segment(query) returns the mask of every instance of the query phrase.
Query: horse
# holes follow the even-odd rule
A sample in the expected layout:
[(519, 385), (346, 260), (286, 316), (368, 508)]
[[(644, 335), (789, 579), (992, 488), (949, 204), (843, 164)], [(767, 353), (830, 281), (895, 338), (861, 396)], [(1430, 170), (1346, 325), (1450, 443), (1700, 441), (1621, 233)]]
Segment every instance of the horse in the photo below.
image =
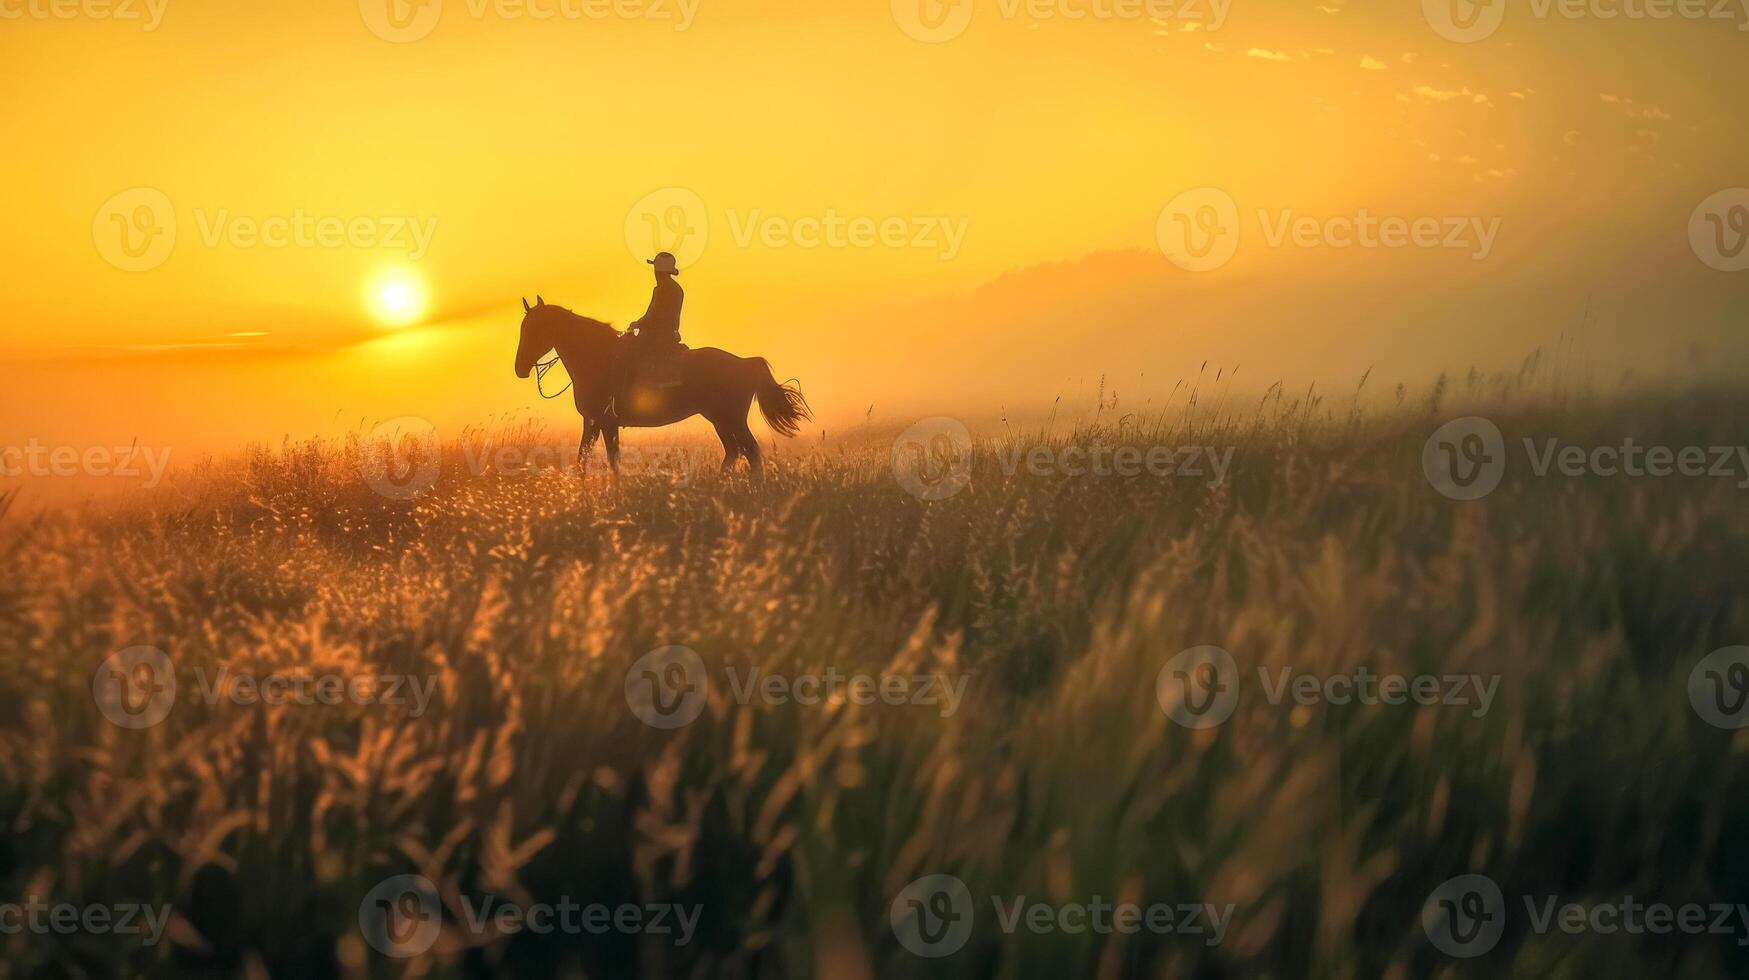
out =
[(525, 298), (515, 368), (518, 379), (551, 364), (540, 360), (553, 351), (572, 379), (574, 403), (584, 422), (578, 460), (586, 466), (597, 436), (604, 441), (611, 468), (617, 475), (620, 461), (619, 430), (626, 427), (661, 427), (701, 414), (713, 425), (725, 451), (722, 471), (731, 472), (739, 458), (745, 457), (753, 473), (762, 470), (761, 449), (746, 420), (754, 400), (770, 429), (788, 438), (799, 434), (801, 422), (814, 418), (797, 385), (778, 382), (764, 357), (743, 358), (715, 348), (684, 349), (678, 359), (678, 383), (656, 388), (633, 379), (617, 391), (610, 390), (615, 361), (630, 354), (624, 345), (642, 341), (631, 340), (608, 323), (582, 316), (558, 305), (546, 304), (539, 295), (532, 307)]

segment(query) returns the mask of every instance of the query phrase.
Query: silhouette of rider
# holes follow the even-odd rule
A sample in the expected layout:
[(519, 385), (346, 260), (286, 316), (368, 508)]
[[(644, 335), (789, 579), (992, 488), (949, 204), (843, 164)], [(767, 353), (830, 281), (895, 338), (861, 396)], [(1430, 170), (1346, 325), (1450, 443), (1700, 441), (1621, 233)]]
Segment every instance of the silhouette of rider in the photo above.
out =
[(676, 259), (671, 253), (663, 252), (646, 263), (653, 266), (656, 281), (649, 306), (643, 317), (631, 324), (630, 329), (639, 339), (649, 342), (680, 343), (679, 323), (685, 294), (675, 278), (678, 273)]
[[(634, 375), (640, 372), (633, 363), (653, 365), (661, 373), (674, 370), (674, 356), (682, 350), (678, 325), (685, 294), (675, 279), (678, 273), (677, 262), (672, 253), (662, 252), (646, 263), (654, 267), (655, 282), (649, 306), (645, 314), (630, 325), (620, 348), (621, 352), (611, 369), (609, 414), (620, 415), (623, 407), (618, 404), (618, 396), (625, 393)], [(678, 380), (668, 377), (657, 383), (657, 387), (670, 387)]]

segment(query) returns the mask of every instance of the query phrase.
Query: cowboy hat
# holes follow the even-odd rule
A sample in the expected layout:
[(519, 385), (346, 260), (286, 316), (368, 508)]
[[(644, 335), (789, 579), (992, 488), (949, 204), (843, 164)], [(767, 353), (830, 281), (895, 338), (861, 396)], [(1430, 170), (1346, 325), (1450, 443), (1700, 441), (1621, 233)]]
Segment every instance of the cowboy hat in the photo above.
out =
[(678, 275), (677, 261), (670, 252), (661, 252), (653, 259), (646, 261), (655, 267), (655, 272), (673, 275)]

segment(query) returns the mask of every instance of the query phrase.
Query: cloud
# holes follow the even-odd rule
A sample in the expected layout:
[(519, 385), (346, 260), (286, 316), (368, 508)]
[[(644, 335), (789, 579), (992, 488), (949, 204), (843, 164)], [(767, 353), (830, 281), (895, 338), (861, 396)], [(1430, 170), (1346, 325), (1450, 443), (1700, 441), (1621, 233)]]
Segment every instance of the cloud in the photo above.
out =
[(1255, 47), (1250, 49), (1246, 52), (1247, 56), (1269, 61), (1284, 62), (1290, 60), (1289, 56), (1283, 52), (1279, 51), (1271, 51)]
[(1377, 71), (1381, 70), (1385, 70), (1386, 66), (1383, 62), (1368, 56), (1363, 56), (1360, 61), (1360, 67), (1365, 70)]
[(1401, 60), (1404, 65), (1412, 65), (1416, 58), (1415, 53), (1406, 52), (1401, 55)]
[[(1493, 106), (1490, 98), (1484, 94), (1474, 92), (1467, 87), (1457, 90), (1444, 90), (1421, 84), (1410, 91), (1426, 103), (1442, 103), (1454, 101), (1469, 101), (1476, 105)], [(1399, 101), (1407, 101), (1400, 97)]]
[(1226, 49), (1224, 44), (1212, 42), (1205, 42), (1203, 46), (1207, 50), (1216, 53), (1225, 53)]

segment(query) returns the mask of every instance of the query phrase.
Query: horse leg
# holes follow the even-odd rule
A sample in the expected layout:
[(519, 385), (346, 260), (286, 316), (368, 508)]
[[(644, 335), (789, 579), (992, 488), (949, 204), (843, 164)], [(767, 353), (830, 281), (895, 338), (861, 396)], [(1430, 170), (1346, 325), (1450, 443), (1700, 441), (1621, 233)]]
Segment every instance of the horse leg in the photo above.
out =
[(757, 475), (762, 471), (762, 453), (757, 438), (753, 435), (744, 416), (733, 423), (733, 435), (740, 446), (742, 453), (748, 460), (750, 472)]
[(732, 425), (719, 422), (713, 420), (713, 425), (725, 451), (725, 456), (720, 470), (725, 473), (732, 472), (741, 453), (741, 446)]
[(591, 457), (594, 443), (601, 434), (600, 428), (591, 419), (585, 418), (580, 442), (578, 459), (580, 472), (586, 474), (589, 461)]
[(620, 454), (619, 431), (618, 425), (611, 425), (603, 426), (602, 433), (610, 466), (613, 473), (617, 478), (620, 468)]

